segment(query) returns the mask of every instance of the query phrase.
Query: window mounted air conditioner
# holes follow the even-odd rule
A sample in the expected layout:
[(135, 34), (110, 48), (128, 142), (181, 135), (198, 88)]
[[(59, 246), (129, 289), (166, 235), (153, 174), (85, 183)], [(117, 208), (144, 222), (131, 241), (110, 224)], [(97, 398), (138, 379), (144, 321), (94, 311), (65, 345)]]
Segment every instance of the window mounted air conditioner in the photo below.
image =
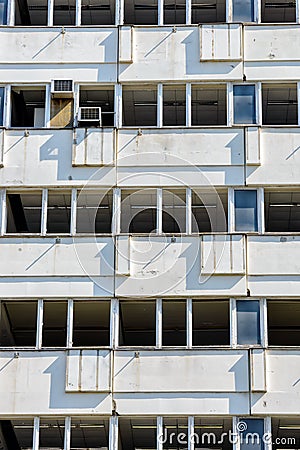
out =
[(100, 127), (101, 125), (101, 107), (80, 107), (78, 113), (78, 122), (82, 123), (83, 122), (90, 122), (97, 123)]
[(51, 83), (51, 93), (53, 97), (58, 98), (72, 98), (74, 93), (74, 85), (73, 80), (52, 80)]

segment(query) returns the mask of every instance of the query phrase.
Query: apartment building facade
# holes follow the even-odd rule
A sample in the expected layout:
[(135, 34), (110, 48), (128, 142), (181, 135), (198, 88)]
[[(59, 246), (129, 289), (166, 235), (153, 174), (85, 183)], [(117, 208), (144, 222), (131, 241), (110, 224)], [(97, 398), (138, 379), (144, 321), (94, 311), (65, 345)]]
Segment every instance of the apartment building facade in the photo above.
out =
[[(4, 450), (39, 449), (98, 449), (121, 450), (171, 449), (274, 450), (300, 448), (300, 189), (300, 0), (224, 0), (1, 0), (0, 7), (0, 374), (0, 448)], [(248, 442), (246, 433), (255, 433), (258, 439)]]

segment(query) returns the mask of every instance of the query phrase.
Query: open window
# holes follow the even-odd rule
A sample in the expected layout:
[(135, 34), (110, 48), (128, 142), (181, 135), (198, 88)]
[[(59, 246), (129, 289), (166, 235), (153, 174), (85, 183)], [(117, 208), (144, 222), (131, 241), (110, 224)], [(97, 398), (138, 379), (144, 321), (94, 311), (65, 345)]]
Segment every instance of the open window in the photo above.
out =
[(26, 0), (28, 1), (20, 0), (15, 0), (15, 25), (20, 26), (46, 26), (47, 24), (48, 4), (48, 0)]
[(145, 86), (136, 86), (133, 88), (129, 86), (123, 86), (123, 125), (136, 127), (146, 126), (157, 126), (157, 90), (156, 86), (151, 86), (147, 85)]
[(161, 303), (163, 304), (162, 317), (162, 342), (163, 346), (187, 346), (186, 329), (186, 301), (182, 300), (175, 301), (171, 300), (165, 300)]
[(109, 446), (109, 420), (105, 419), (104, 420), (98, 417), (93, 418), (72, 418), (71, 425), (71, 450), (88, 449), (95, 449), (108, 450)]
[(135, 417), (131, 418), (123, 417), (119, 417), (119, 446), (120, 450), (131, 450), (140, 449), (157, 450), (157, 429), (156, 418), (146, 417)]
[(156, 346), (156, 305), (155, 301), (148, 301), (120, 301), (120, 314), (119, 337), (119, 346)]
[(263, 125), (298, 125), (298, 111), (297, 90), (297, 86), (296, 82), (291, 84), (284, 84), (280, 85), (276, 84), (262, 84), (262, 100), (263, 116), (262, 121)]
[(262, 0), (261, 9), (261, 21), (264, 23), (277, 23), (292, 22), (296, 22), (296, 0), (278, 0), (274, 1), (270, 0)]
[(124, 24), (137, 25), (157, 25), (158, 21), (158, 4), (157, 0), (124, 0)]
[[(277, 450), (283, 450), (288, 449), (293, 450), (291, 449), (299, 448), (300, 436), (300, 420), (299, 416), (277, 416), (272, 417), (271, 425), (272, 423), (271, 435), (276, 437), (272, 445), (272, 449)], [(286, 369), (288, 370), (288, 366)]]
[(257, 124), (256, 111), (256, 94), (255, 85), (249, 85), (246, 84), (242, 85), (233, 85), (233, 120), (234, 124)]
[(114, 127), (114, 86), (107, 86), (99, 88), (95, 88), (95, 86), (81, 86), (80, 91), (78, 121), (78, 125), (81, 127), (107, 126)]
[(109, 346), (110, 342), (110, 302), (104, 301), (88, 301), (74, 301), (73, 332), (73, 346), (77, 347), (90, 346), (94, 347), (101, 346)]
[(122, 190), (121, 209), (121, 233), (148, 233), (155, 232), (156, 228), (157, 200), (157, 193), (155, 189), (142, 189), (138, 191)]
[(35, 347), (36, 345), (37, 308), (37, 301), (2, 301), (0, 304), (0, 345), (3, 347), (12, 347), (16, 346), (21, 347)]
[(55, 26), (59, 25), (66, 26), (70, 26), (75, 25), (76, 15), (76, 0), (54, 0), (53, 24)]
[(271, 192), (265, 191), (265, 228), (267, 232), (300, 232), (300, 191), (283, 191)]
[(226, 22), (226, 0), (207, 0), (209, 1), (201, 0), (192, 0), (192, 24), (207, 23), (211, 23)]
[(257, 300), (236, 300), (237, 322), (237, 343), (240, 345), (261, 345), (260, 319), (260, 302)]
[(170, 191), (164, 188), (163, 193), (163, 202), (162, 223), (163, 233), (184, 233), (186, 230), (186, 191), (182, 190)]
[(2, 419), (0, 422), (0, 442), (1, 448), (9, 450), (24, 449), (31, 449), (33, 445), (33, 419), (26, 419), (8, 420)]
[(192, 308), (193, 306), (193, 346), (228, 345), (230, 344), (230, 330), (229, 307), (229, 300), (222, 301), (214, 300), (212, 301), (193, 301)]
[(170, 24), (174, 25), (179, 24), (185, 24), (186, 22), (186, 7), (185, 0), (165, 0), (164, 3), (164, 24)]
[(276, 300), (268, 300), (267, 304), (268, 310), (268, 346), (300, 346), (300, 302), (287, 300), (282, 301)]
[(7, 194), (7, 226), (6, 233), (41, 233), (41, 220), (42, 198), (41, 192), (19, 193), (12, 192)]
[(70, 232), (71, 202), (71, 192), (65, 192), (49, 191), (48, 194), (47, 217), (47, 233), (67, 234), (71, 233)]
[(227, 192), (207, 192), (198, 190), (194, 190), (192, 194), (192, 232), (200, 233), (223, 232), (227, 232), (228, 197)]
[(54, 418), (56, 419), (48, 418), (43, 418), (40, 420), (39, 433), (39, 449), (64, 450), (64, 443), (65, 421), (63, 418)]
[(248, 232), (254, 231), (254, 232), (258, 231), (258, 219), (257, 196), (257, 190), (235, 190), (234, 193), (235, 220), (235, 231)]
[(177, 85), (171, 86), (165, 85), (163, 88), (163, 126), (185, 126), (186, 122), (186, 94), (185, 85)]
[(210, 126), (227, 125), (227, 96), (226, 85), (203, 85), (200, 84), (196, 85), (192, 85), (192, 126)]
[(181, 449), (188, 449), (188, 421), (186, 417), (163, 417), (163, 435), (161, 439), (163, 440), (163, 449), (169, 450), (174, 449), (178, 450)]
[(12, 102), (11, 109), (11, 127), (35, 127), (37, 128), (44, 127), (45, 123), (45, 87), (32, 87), (34, 86), (23, 87), (13, 86), (11, 92), (11, 98)]
[(83, 26), (90, 25), (115, 25), (115, 2), (112, 0), (100, 0), (102, 1), (94, 0), (83, 0), (81, 4), (81, 23)]
[(77, 206), (77, 213), (76, 218), (77, 222), (76, 229), (77, 233), (111, 233), (112, 211), (112, 193), (99, 192), (83, 190), (84, 191), (78, 193)]
[(65, 301), (58, 302), (54, 301), (44, 301), (43, 310), (43, 328), (42, 343), (43, 347), (66, 347), (67, 327), (67, 302)]

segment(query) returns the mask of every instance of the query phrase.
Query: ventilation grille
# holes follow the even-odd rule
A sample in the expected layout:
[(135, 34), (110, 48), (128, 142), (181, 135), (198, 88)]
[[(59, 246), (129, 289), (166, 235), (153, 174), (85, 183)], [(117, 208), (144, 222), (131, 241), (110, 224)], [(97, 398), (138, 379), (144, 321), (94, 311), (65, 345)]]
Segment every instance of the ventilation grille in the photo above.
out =
[(73, 90), (73, 80), (54, 80), (53, 85), (53, 91), (56, 92), (72, 92)]
[(81, 121), (87, 121), (100, 122), (101, 120), (101, 108), (99, 107), (82, 107), (80, 108), (79, 109), (78, 120)]

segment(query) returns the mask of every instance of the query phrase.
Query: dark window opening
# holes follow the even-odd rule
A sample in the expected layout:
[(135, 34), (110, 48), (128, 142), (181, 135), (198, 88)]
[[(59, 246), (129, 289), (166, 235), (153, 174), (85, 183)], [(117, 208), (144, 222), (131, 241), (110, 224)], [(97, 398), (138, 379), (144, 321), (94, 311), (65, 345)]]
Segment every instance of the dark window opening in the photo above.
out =
[(88, 419), (84, 418), (80, 419), (76, 418), (72, 418), (71, 431), (71, 450), (77, 450), (82, 449), (86, 450), (91, 449), (100, 450), (108, 450), (109, 446), (109, 420), (102, 420), (97, 417), (93, 419)]
[(41, 209), (42, 197), (41, 193), (28, 193), (24, 194), (10, 193), (7, 196), (7, 233), (41, 233)]
[(76, 9), (75, 0), (54, 0), (53, 24), (54, 26), (59, 25), (65, 25), (63, 26), (72, 25), (70, 26), (75, 25), (76, 15)]
[(73, 331), (73, 346), (109, 346), (110, 342), (110, 303), (102, 301), (75, 301), (74, 304)]
[(236, 302), (237, 308), (237, 343), (240, 345), (256, 345), (261, 344), (260, 321), (260, 305), (259, 301), (254, 301), (239, 300)]
[(125, 0), (124, 5), (124, 24), (149, 25), (157, 25), (158, 21), (158, 5), (157, 0)]
[(47, 26), (48, 7), (47, 0), (39, 0), (38, 2), (35, 0), (16, 0), (15, 5), (15, 25), (26, 26)]
[(185, 86), (163, 86), (163, 126), (185, 126), (186, 122), (186, 95)]
[(285, 300), (283, 301), (268, 301), (268, 344), (271, 346), (300, 346), (300, 301), (293, 301)]
[(111, 233), (112, 213), (112, 193), (104, 194), (106, 193), (88, 192), (84, 190), (78, 194), (77, 205), (77, 216), (76, 218), (77, 222), (76, 229), (77, 233), (94, 233), (98, 234), (103, 233)]
[(83, 0), (81, 6), (81, 25), (115, 25), (115, 2), (111, 0), (100, 0), (102, 1), (94, 0)]
[(133, 302), (127, 301), (120, 301), (120, 316), (119, 339), (119, 346), (156, 346), (156, 305), (155, 301), (137, 301)]
[(70, 226), (71, 204), (71, 193), (61, 193), (53, 192), (49, 191), (48, 195), (47, 218), (47, 233), (56, 233), (63, 234), (70, 233)]
[(185, 24), (186, 22), (186, 9), (185, 0), (165, 0), (164, 3), (164, 24)]
[(296, 232), (300, 231), (300, 192), (294, 191), (296, 192), (265, 192), (265, 228), (267, 232)]
[(119, 435), (120, 449), (133, 450), (139, 449), (156, 450), (157, 448), (157, 433), (156, 418), (140, 417), (129, 418), (121, 417), (119, 420)]
[(227, 125), (227, 96), (226, 85), (217, 86), (211, 85), (192, 85), (192, 126), (202, 126)]
[(123, 87), (123, 126), (157, 126), (157, 92), (156, 87), (137, 86), (133, 89), (129, 87)]
[(230, 345), (230, 332), (229, 309), (229, 301), (213, 301), (193, 301), (193, 346), (225, 345)]
[[(105, 126), (114, 127), (114, 90), (113, 86), (108, 86), (104, 89), (97, 89), (93, 88), (81, 87), (80, 91), (80, 95), (79, 106), (85, 110), (84, 112), (88, 112), (91, 111), (91, 108), (96, 109), (97, 115), (96, 120), (88, 120), (89, 116), (83, 116), (84, 120), (78, 119), (79, 126), (83, 127), (98, 126)], [(98, 122), (98, 114), (100, 119)], [(95, 118), (95, 112), (93, 111), (94, 116)], [(85, 109), (89, 107), (89, 110)]]
[(234, 194), (235, 204), (235, 231), (247, 231), (249, 232), (254, 231), (258, 231), (257, 205), (257, 190), (235, 190)]
[(270, 0), (262, 0), (261, 11), (261, 21), (264, 23), (277, 23), (292, 22), (296, 22), (296, 0), (278, 0), (274, 1)]
[(142, 189), (138, 191), (122, 191), (121, 212), (121, 233), (148, 233), (155, 232), (156, 228), (156, 214), (157, 194), (155, 189)]
[(33, 444), (33, 419), (23, 419), (21, 420), (0, 420), (0, 444), (2, 449), (9, 450), (20, 450), (31, 449)]
[(37, 308), (37, 302), (27, 301), (20, 302), (16, 301), (6, 301), (8, 302), (1, 301), (0, 320), (0, 345), (4, 347), (18, 346), (23, 347), (35, 347), (36, 345)]
[(172, 192), (167, 190), (163, 190), (163, 203), (162, 224), (163, 232), (168, 233), (184, 233), (186, 229), (186, 192), (180, 190)]
[(40, 419), (39, 438), (39, 449), (64, 450), (64, 441), (65, 423), (64, 419), (45, 419)]
[(163, 331), (162, 332), (162, 342), (163, 346), (186, 346), (187, 341), (186, 334), (186, 301), (176, 301), (166, 300), (163, 301), (162, 322)]
[(11, 127), (34, 127), (39, 128), (44, 127), (45, 123), (45, 89), (27, 89), (29, 90), (13, 87), (11, 93), (12, 104), (11, 115)]
[(211, 23), (226, 22), (226, 0), (211, 0), (207, 1), (201, 0), (192, 0), (192, 24), (205, 23)]
[[(231, 436), (232, 428), (232, 418), (208, 417), (195, 417), (194, 422), (194, 432), (198, 437), (198, 441), (203, 445), (197, 445), (197, 448), (201, 447), (213, 449), (231, 450), (233, 447), (233, 441)], [(222, 445), (217, 445), (222, 442)]]
[[(163, 418), (163, 437), (164, 443), (163, 448), (164, 450), (168, 449), (169, 450), (174, 449), (178, 450), (181, 449), (185, 449), (188, 447), (183, 445), (183, 441), (188, 442), (188, 427), (187, 418)], [(196, 439), (195, 437), (195, 442), (197, 442)], [(181, 443), (181, 445), (178, 444)]]
[(66, 347), (66, 340), (67, 318), (67, 302), (44, 301), (43, 318), (43, 332), (42, 339), (43, 347)]
[(295, 83), (290, 85), (280, 85), (262, 84), (262, 100), (263, 116), (262, 121), (263, 125), (298, 125), (298, 112), (297, 89), (297, 84)]
[(200, 192), (194, 191), (192, 194), (192, 232), (200, 233), (213, 232), (227, 232), (227, 220), (228, 206), (227, 193), (207, 192), (204, 191)]
[(271, 422), (272, 426), (271, 432), (272, 436), (276, 436), (272, 445), (272, 449), (276, 450), (293, 449), (300, 449), (300, 421), (299, 416), (282, 417), (273, 417)]

